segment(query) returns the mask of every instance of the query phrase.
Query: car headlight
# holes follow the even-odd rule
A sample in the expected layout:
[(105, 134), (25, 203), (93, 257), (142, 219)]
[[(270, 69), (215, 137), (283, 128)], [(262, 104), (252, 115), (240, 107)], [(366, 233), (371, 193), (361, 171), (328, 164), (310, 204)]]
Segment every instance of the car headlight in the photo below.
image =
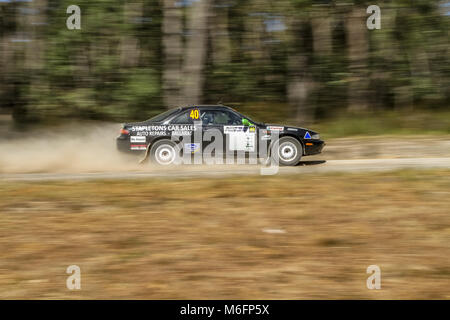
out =
[(314, 134), (310, 137), (313, 139), (319, 140), (320, 139), (320, 135), (316, 133), (317, 134)]

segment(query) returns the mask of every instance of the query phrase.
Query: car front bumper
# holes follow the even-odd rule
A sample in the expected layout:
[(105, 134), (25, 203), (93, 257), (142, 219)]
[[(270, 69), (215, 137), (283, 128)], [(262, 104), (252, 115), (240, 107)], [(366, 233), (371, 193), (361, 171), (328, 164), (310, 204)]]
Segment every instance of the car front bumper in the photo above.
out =
[(304, 154), (305, 156), (312, 155), (320, 154), (321, 153), (324, 146), (325, 146), (325, 142), (321, 140), (308, 140), (310, 141), (305, 141), (305, 145), (304, 147), (305, 149)]

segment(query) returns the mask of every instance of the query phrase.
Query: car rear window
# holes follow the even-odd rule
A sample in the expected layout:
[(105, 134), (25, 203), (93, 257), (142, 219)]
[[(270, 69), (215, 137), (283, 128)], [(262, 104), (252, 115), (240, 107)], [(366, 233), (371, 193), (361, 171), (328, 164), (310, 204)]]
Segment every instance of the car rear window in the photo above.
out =
[(176, 113), (182, 109), (180, 108), (175, 108), (164, 112), (154, 117), (149, 119), (148, 121), (155, 122), (160, 122), (166, 119), (170, 116)]

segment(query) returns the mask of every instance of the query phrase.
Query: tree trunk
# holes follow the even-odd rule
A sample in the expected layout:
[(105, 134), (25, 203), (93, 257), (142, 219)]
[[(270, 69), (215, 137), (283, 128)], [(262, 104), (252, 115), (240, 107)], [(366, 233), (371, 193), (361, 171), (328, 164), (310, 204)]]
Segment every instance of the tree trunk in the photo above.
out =
[[(125, 34), (121, 37), (120, 48), (120, 67), (134, 67), (138, 65), (140, 54), (140, 50), (139, 41), (137, 37), (133, 34)], [(143, 5), (136, 3), (125, 3), (124, 8), (124, 18), (126, 25), (133, 21), (141, 18), (143, 10)]]
[(311, 13), (311, 22), (313, 41), (313, 47), (315, 56), (321, 57), (331, 55), (332, 51), (332, 19), (328, 8), (322, 7), (315, 10)]
[(288, 33), (287, 37), (289, 42), (288, 63), (288, 67), (287, 96), (289, 104), (296, 110), (296, 120), (304, 124), (311, 123), (314, 119), (314, 108), (307, 102), (310, 94), (314, 87), (314, 82), (309, 69), (308, 56), (306, 49), (304, 38), (304, 31), (301, 27), (301, 22), (296, 19), (298, 18), (293, 18), (293, 21), (288, 22)]
[(368, 57), (368, 45), (366, 19), (366, 15), (365, 8), (356, 6), (354, 6), (348, 14), (345, 21), (346, 26), (349, 66), (350, 75), (348, 93), (348, 110), (354, 112), (358, 112), (367, 110), (367, 101), (366, 97), (368, 88), (368, 74), (367, 69), (368, 65), (367, 61)]
[(251, 58), (252, 63), (261, 65), (266, 64), (270, 56), (268, 53), (266, 46), (263, 42), (265, 33), (265, 30), (263, 20), (263, 16), (259, 13), (265, 10), (261, 7), (262, 3), (258, 1), (254, 0), (250, 0), (249, 7), (249, 13), (245, 20), (245, 30), (243, 36), (244, 48)]
[(163, 40), (164, 62), (163, 77), (164, 105), (167, 107), (171, 107), (179, 105), (182, 101), (181, 94), (182, 59), (182, 9), (176, 5), (177, 0), (164, 0), (163, 15)]
[(209, 25), (209, 33), (212, 45), (212, 57), (214, 65), (221, 65), (229, 63), (231, 59), (231, 46), (228, 29), (228, 7), (219, 7), (218, 9), (214, 10), (214, 14)]
[[(327, 83), (322, 80), (328, 78), (329, 69), (328, 68), (331, 64), (333, 45), (332, 39), (333, 23), (333, 17), (328, 6), (314, 7), (310, 14), (313, 48), (313, 53), (314, 59), (313, 61), (315, 72), (314, 76), (316, 80), (314, 83), (314, 98), (312, 102), (310, 98), (310, 102), (311, 106), (321, 106), (321, 100), (322, 95), (326, 96), (328, 94), (327, 89)], [(309, 120), (312, 121), (314, 114), (314, 110), (309, 110)], [(312, 90), (312, 82), (310, 79), (311, 85)]]
[(43, 64), (45, 47), (45, 40), (43, 36), (43, 30), (47, 21), (46, 11), (47, 9), (47, 0), (35, 0), (35, 1), (27, 3), (27, 7), (35, 13), (30, 16), (24, 17), (24, 24), (23, 28), (27, 31), (30, 42), (28, 42), (25, 51), (25, 68), (29, 70), (38, 70), (43, 68)]
[(290, 55), (288, 58), (288, 69), (289, 79), (287, 85), (287, 92), (289, 104), (296, 109), (296, 121), (306, 124), (313, 122), (314, 118), (314, 110), (312, 105), (308, 104), (308, 100), (310, 93), (314, 87), (314, 82), (310, 74), (306, 71), (308, 68), (305, 56), (301, 54)]
[(202, 102), (203, 88), (203, 79), (204, 81), (203, 71), (206, 58), (207, 50), (208, 22), (210, 6), (210, 0), (199, 0), (192, 3), (192, 6), (188, 10), (188, 29), (189, 35), (187, 40), (187, 44), (184, 65), (184, 90), (183, 94), (186, 104), (198, 104)]

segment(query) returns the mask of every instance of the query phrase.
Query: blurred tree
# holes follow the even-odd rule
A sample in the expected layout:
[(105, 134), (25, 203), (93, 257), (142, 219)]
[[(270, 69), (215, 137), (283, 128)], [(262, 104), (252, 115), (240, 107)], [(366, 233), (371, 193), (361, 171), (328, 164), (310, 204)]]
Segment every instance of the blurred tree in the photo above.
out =
[(297, 1), (294, 6), (288, 3), (286, 9), (286, 15), (290, 12), (295, 12), (288, 20), (288, 43), (287, 68), (288, 72), (287, 91), (287, 95), (288, 101), (295, 111), (297, 121), (302, 121), (306, 123), (313, 121), (315, 114), (314, 106), (310, 102), (311, 93), (315, 87), (311, 66), (311, 50), (308, 46), (308, 23), (310, 20), (308, 9), (310, 5), (309, 1)]
[(168, 0), (106, 0), (98, 1), (80, 0), (76, 3), (81, 9), (81, 30), (67, 30), (66, 25), (66, 8), (73, 3), (68, 0), (5, 1), (0, 1), (0, 108), (12, 111), (17, 122), (60, 117), (73, 117), (103, 119), (143, 119), (175, 105), (206, 102), (238, 104), (265, 119), (288, 117), (297, 122), (309, 122), (355, 112), (377, 112), (391, 109), (408, 110), (421, 108), (429, 110), (448, 109), (450, 100), (449, 15), (444, 6), (449, 1), (429, 0), (403, 1), (378, 1), (381, 11), (381, 30), (368, 30), (366, 26), (368, 1), (324, 0)]
[(184, 87), (183, 94), (184, 104), (197, 104), (202, 102), (203, 96), (203, 89), (204, 79), (203, 75), (207, 52), (208, 26), (211, 4), (211, 0), (197, 0), (192, 2), (188, 8), (187, 25), (187, 31), (188, 35), (186, 41), (186, 45), (183, 72)]
[[(140, 51), (140, 47), (139, 40), (133, 32), (132, 28), (128, 28), (130, 32), (122, 35), (120, 46), (120, 67), (135, 67), (139, 64)], [(143, 3), (131, 3), (127, 2), (124, 6), (124, 21), (127, 27), (131, 25), (142, 19), (143, 9)]]
[(0, 107), (3, 108), (7, 107), (12, 109), (15, 99), (14, 92), (15, 94), (15, 82), (13, 78), (14, 74), (14, 47), (13, 43), (14, 37), (14, 33), (16, 29), (16, 3), (0, 3)]
[(366, 23), (366, 7), (359, 5), (352, 5), (347, 14), (345, 20), (347, 36), (348, 54), (349, 68), (350, 74), (348, 92), (348, 110), (354, 112), (366, 111), (368, 107), (367, 97), (368, 91), (368, 37)]
[(163, 77), (164, 103), (166, 107), (176, 106), (182, 103), (181, 89), (182, 87), (182, 63), (183, 41), (182, 37), (183, 29), (183, 12), (180, 2), (176, 0), (164, 0), (163, 5), (163, 31), (164, 64)]
[(222, 0), (214, 0), (212, 3), (215, 5), (213, 6), (209, 23), (209, 30), (208, 30), (211, 43), (211, 53), (214, 65), (225, 65), (231, 62), (231, 47), (229, 31), (228, 30), (229, 26), (228, 19), (229, 9), (228, 9), (231, 4), (226, 1)]

